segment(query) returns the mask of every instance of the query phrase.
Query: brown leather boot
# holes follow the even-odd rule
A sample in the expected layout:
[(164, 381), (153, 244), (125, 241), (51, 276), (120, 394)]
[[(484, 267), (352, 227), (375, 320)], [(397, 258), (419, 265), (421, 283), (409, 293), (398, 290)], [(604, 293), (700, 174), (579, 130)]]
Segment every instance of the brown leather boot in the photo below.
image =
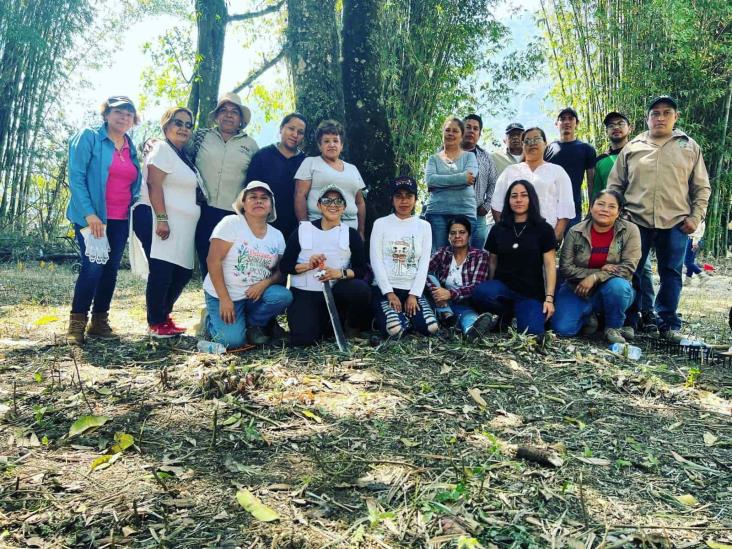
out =
[(67, 338), (67, 343), (73, 345), (82, 345), (84, 342), (85, 336), (84, 338), (87, 322), (87, 313), (71, 313), (70, 315), (66, 338)]
[(119, 336), (113, 332), (108, 320), (108, 312), (103, 313), (92, 313), (91, 322), (87, 331), (87, 335), (90, 336), (106, 340), (119, 339)]

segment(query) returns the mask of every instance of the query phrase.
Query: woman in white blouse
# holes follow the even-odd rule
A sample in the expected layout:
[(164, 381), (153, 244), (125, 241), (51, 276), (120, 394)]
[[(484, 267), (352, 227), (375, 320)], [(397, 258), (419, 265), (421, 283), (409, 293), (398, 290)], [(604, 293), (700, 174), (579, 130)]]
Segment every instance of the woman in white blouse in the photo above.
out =
[(133, 208), (133, 231), (141, 241), (149, 266), (146, 293), (147, 317), (150, 336), (164, 338), (179, 335), (186, 331), (176, 325), (170, 315), (174, 305), (192, 275), (195, 255), (194, 239), (196, 226), (200, 215), (200, 208), (196, 201), (196, 188), (200, 185), (195, 166), (182, 150), (192, 135), (193, 117), (189, 108), (174, 107), (167, 110), (160, 119), (165, 139), (155, 143), (144, 161), (143, 174), (146, 184), (142, 186), (140, 200)]
[(322, 189), (330, 185), (337, 186), (345, 195), (346, 207), (342, 217), (344, 223), (358, 231), (363, 240), (365, 236), (365, 220), (366, 216), (365, 201), (361, 190), (366, 186), (356, 166), (339, 159), (343, 148), (344, 129), (341, 124), (333, 120), (325, 120), (318, 125), (315, 136), (321, 156), (308, 157), (304, 160), (295, 175), (295, 193), (294, 197), (295, 215), (299, 221), (314, 221), (321, 218), (321, 213), (318, 207), (318, 198)]
[(492, 213), (497, 224), (500, 220), (505, 198), (506, 192), (511, 183), (518, 180), (526, 180), (533, 184), (538, 196), (541, 216), (553, 227), (557, 241), (561, 241), (567, 224), (575, 215), (574, 203), (571, 182), (565, 170), (560, 166), (544, 161), (544, 152), (547, 146), (546, 136), (543, 130), (537, 127), (533, 127), (525, 130), (522, 135), (523, 149), (523, 161), (517, 164), (509, 166), (502, 172), (497, 181), (491, 204)]

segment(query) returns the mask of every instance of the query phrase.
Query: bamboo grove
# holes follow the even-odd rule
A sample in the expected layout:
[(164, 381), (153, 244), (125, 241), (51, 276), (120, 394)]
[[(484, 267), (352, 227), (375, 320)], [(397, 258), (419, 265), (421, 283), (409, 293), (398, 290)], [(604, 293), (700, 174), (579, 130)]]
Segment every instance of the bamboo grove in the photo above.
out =
[(681, 116), (678, 126), (690, 134), (702, 147), (713, 188), (707, 219), (707, 249), (715, 254), (725, 249), (730, 201), (732, 197), (730, 106), (732, 98), (732, 3), (725, 0), (541, 0), (540, 22), (546, 38), (548, 64), (555, 82), (553, 94), (558, 103), (575, 105), (583, 121), (580, 129), (586, 138), (597, 145), (599, 153), (607, 145), (601, 123), (604, 113), (614, 110), (626, 112), (634, 123), (635, 133), (646, 130), (644, 107), (649, 98), (666, 92), (679, 99)]

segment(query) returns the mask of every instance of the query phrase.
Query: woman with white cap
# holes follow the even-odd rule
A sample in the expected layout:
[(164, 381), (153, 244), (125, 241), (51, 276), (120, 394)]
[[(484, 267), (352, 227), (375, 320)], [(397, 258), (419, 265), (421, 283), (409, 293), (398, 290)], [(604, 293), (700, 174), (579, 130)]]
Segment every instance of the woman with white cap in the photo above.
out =
[(206, 263), (211, 233), (219, 221), (232, 213), (230, 207), (244, 185), (248, 168), (252, 158), (259, 148), (256, 142), (244, 130), (251, 120), (251, 111), (243, 104), (238, 94), (229, 92), (223, 95), (210, 115), (214, 122), (214, 128), (201, 128), (194, 133), (187, 150), (202, 177), (204, 194), (198, 198), (201, 205), (201, 216), (196, 231), (196, 250), (203, 279), (207, 271)]
[(268, 224), (276, 219), (276, 211), (272, 192), (268, 184), (253, 180), (239, 194), (232, 206), (236, 214), (222, 219), (213, 230), (208, 258), (208, 272), (203, 285), (207, 310), (203, 323), (203, 335), (230, 348), (242, 346), (246, 341), (256, 345), (266, 344), (269, 340), (263, 328), (292, 303), (292, 293), (279, 283), (282, 279), (278, 265), (285, 248), (285, 241), (281, 232)]
[(346, 199), (343, 191), (335, 185), (330, 185), (318, 191), (317, 201), (322, 217), (318, 220), (301, 222), (297, 230), (289, 237), (281, 265), (282, 272), (291, 275), (291, 287), (293, 302), (288, 311), (291, 344), (297, 346), (314, 344), (325, 335), (332, 332), (328, 312), (323, 293), (323, 284), (334, 280), (332, 288), (341, 323), (352, 328), (366, 328), (369, 315), (371, 290), (363, 278), (367, 271), (366, 258), (363, 242), (357, 230), (345, 224), (341, 219), (346, 208)]

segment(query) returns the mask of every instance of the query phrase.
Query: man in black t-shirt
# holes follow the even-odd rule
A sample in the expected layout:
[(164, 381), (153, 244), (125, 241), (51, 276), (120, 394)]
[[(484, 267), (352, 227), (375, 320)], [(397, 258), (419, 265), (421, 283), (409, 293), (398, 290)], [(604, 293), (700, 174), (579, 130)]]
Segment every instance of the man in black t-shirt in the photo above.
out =
[(588, 188), (593, 184), (596, 155), (596, 150), (589, 144), (577, 139), (576, 132), (579, 121), (577, 112), (571, 107), (566, 107), (559, 112), (555, 124), (560, 133), (560, 139), (551, 143), (545, 151), (545, 160), (560, 166), (567, 172), (572, 184), (575, 207), (575, 218), (569, 222), (565, 231), (580, 221), (582, 212), (582, 182), (586, 175)]

